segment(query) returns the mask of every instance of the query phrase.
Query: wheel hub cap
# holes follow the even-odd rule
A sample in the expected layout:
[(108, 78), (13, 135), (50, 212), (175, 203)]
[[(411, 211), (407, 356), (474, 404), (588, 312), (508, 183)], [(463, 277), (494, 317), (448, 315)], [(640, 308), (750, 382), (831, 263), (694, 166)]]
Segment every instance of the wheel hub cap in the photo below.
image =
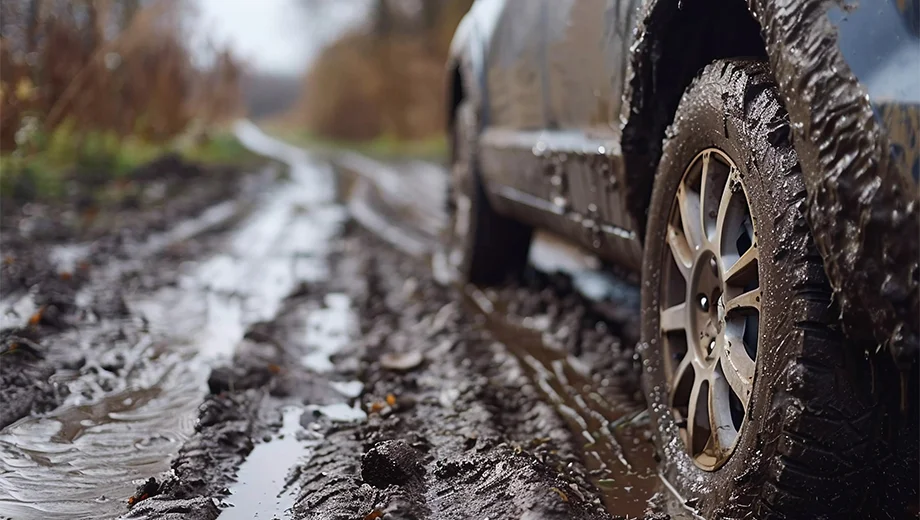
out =
[(666, 238), (667, 246), (663, 258), (659, 316), (670, 406), (688, 454), (704, 470), (715, 470), (727, 461), (733, 453), (750, 405), (756, 366), (761, 294), (759, 282), (757, 239), (748, 201), (739, 172), (729, 157), (717, 149), (707, 149), (696, 156), (684, 173), (670, 213)]

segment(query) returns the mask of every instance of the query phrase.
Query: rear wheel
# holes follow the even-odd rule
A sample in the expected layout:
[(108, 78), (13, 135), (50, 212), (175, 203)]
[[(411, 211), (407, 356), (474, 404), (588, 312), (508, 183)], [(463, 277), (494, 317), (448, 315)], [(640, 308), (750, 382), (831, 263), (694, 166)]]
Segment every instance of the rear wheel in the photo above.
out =
[(453, 132), (453, 153), (447, 201), (449, 218), (445, 241), (447, 262), (461, 282), (489, 284), (499, 283), (508, 276), (520, 273), (526, 265), (532, 234), (532, 228), (496, 213), (490, 205), (479, 173), (476, 140), (478, 129), (476, 122), (474, 105), (464, 100), (456, 110)]
[(851, 348), (842, 344), (832, 294), (803, 213), (805, 194), (800, 167), (789, 137), (789, 124), (768, 68), (762, 63), (721, 61), (707, 67), (685, 93), (666, 142), (653, 189), (646, 236), (642, 291), (642, 335), (643, 379), (665, 475), (685, 500), (707, 518), (849, 518), (864, 506), (867, 483), (871, 482), (880, 407), (872, 390), (869, 364)]

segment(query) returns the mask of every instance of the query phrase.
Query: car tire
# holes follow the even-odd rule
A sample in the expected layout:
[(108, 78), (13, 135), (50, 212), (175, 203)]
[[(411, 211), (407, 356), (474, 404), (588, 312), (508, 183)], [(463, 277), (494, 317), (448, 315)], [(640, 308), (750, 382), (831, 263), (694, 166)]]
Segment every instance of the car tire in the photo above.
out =
[[(875, 517), (865, 497), (878, 453), (882, 410), (877, 387), (873, 393), (872, 367), (859, 348), (844, 344), (831, 290), (805, 218), (805, 190), (787, 116), (766, 63), (723, 59), (707, 66), (685, 92), (668, 133), (654, 183), (647, 225), (642, 276), (642, 338), (639, 348), (643, 365), (643, 382), (664, 477), (686, 504), (706, 518), (836, 518)], [(740, 258), (755, 258), (743, 277)], [(697, 162), (700, 182), (696, 190)]]
[(531, 227), (496, 213), (490, 204), (479, 171), (477, 148), (478, 128), (475, 107), (470, 101), (464, 99), (456, 109), (452, 134), (452, 161), (447, 200), (448, 223), (446, 231), (447, 261), (461, 283), (496, 284), (511, 276), (519, 274), (526, 265), (533, 231)]

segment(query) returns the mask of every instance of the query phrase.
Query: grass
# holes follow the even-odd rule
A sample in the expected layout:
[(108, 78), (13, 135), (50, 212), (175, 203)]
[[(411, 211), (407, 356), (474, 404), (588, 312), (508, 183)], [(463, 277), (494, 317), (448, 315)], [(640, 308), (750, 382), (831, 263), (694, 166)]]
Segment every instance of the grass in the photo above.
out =
[(184, 148), (181, 153), (186, 160), (207, 165), (221, 164), (226, 165), (233, 165), (243, 168), (254, 166), (264, 162), (265, 158), (249, 150), (231, 133), (224, 131), (212, 135), (205, 142)]
[(130, 137), (122, 138), (110, 133), (90, 133), (77, 136), (65, 123), (47, 137), (34, 136), (30, 143), (13, 153), (0, 156), (0, 197), (22, 201), (37, 200), (50, 201), (66, 196), (67, 181), (73, 180), (86, 186), (103, 185), (112, 180), (127, 178), (139, 167), (167, 153), (177, 153), (185, 160), (205, 165), (235, 165), (242, 168), (253, 167), (264, 162), (264, 158), (248, 150), (229, 131), (221, 131), (204, 138), (159, 144), (155, 144)]
[(289, 143), (322, 153), (332, 154), (344, 151), (352, 151), (382, 160), (418, 159), (436, 162), (443, 162), (447, 159), (448, 150), (446, 138), (442, 135), (418, 140), (401, 140), (386, 136), (381, 136), (367, 141), (354, 141), (338, 140), (323, 138), (307, 131), (286, 129), (282, 127), (269, 127), (265, 130), (270, 134)]

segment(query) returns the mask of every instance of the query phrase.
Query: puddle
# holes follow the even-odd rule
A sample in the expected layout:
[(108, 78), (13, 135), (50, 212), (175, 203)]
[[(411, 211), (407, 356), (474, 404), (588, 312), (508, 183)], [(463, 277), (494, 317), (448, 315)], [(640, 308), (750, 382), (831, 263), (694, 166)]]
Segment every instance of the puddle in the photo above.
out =
[(549, 347), (548, 332), (508, 322), (496, 308), (503, 307), (502, 303), (493, 301), (479, 289), (472, 288), (468, 293), (471, 303), (486, 317), (486, 327), (498, 341), (503, 342), (523, 364), (526, 372), (547, 401), (553, 405), (575, 435), (581, 438), (582, 457), (592, 482), (601, 493), (605, 505), (612, 514), (642, 518), (650, 502), (661, 490), (653, 447), (647, 439), (647, 426), (643, 421), (645, 404), (636, 402), (629, 396), (614, 396), (615, 401), (604, 397), (579, 361), (561, 350)]
[[(320, 419), (327, 423), (346, 423), (364, 421), (368, 416), (357, 404), (353, 406), (343, 402), (282, 408), (283, 427), (270, 441), (257, 445), (240, 467), (235, 484), (230, 487), (231, 495), (224, 502), (233, 506), (222, 513), (221, 519), (244, 520), (262, 518), (291, 518), (289, 511), (293, 505), (298, 491), (289, 477), (296, 466), (307, 461), (312, 454), (312, 450), (322, 439)], [(306, 339), (303, 360), (305, 367), (316, 373), (324, 373), (333, 370), (330, 358), (356, 337), (357, 321), (348, 296), (340, 292), (325, 295), (323, 307), (309, 311), (306, 318)], [(329, 383), (334, 390), (351, 402), (364, 389), (360, 381), (338, 381)]]
[(309, 433), (301, 428), (301, 416), (305, 411), (297, 407), (282, 408), (283, 423), (280, 431), (268, 441), (257, 445), (238, 470), (235, 484), (230, 487), (230, 496), (222, 502), (228, 506), (220, 515), (221, 520), (282, 519), (291, 517), (290, 510), (293, 506), (296, 498), (296, 490), (291, 488), (288, 478), (294, 468), (312, 453), (312, 448), (318, 444), (319, 440), (318, 434)]
[[(252, 149), (291, 164), (290, 179), (261, 196), (255, 208), (228, 232), (220, 253), (198, 262), (186, 262), (180, 266), (177, 283), (151, 293), (140, 291), (124, 296), (133, 317), (126, 323), (100, 322), (67, 333), (64, 339), (87, 356), (86, 364), (81, 370), (56, 374), (55, 378), (73, 391), (65, 404), (49, 415), (26, 418), (0, 431), (0, 515), (20, 519), (115, 518), (125, 512), (125, 499), (132, 494), (137, 481), (168, 472), (171, 459), (193, 431), (211, 364), (231, 355), (250, 324), (274, 318), (286, 296), (300, 284), (328, 277), (327, 249), (348, 216), (344, 208), (335, 202), (334, 173), (327, 164), (314, 162), (304, 151), (276, 142), (245, 123), (237, 129), (241, 140)], [(104, 294), (107, 284), (120, 283), (122, 273), (143, 268), (143, 256), (235, 218), (228, 205), (218, 205), (193, 221), (156, 236), (138, 250), (138, 257), (97, 270), (85, 291), (87, 295)], [(341, 312), (342, 302), (334, 297), (327, 302), (331, 313)], [(80, 256), (77, 248), (59, 255), (64, 263)], [(118, 375), (105, 369), (114, 362), (121, 368)], [(112, 348), (98, 348), (99, 341), (111, 342)], [(16, 316), (28, 311), (17, 303)]]
[(311, 405), (307, 407), (307, 410), (317, 415), (326, 417), (334, 422), (355, 422), (364, 420), (368, 417), (365, 412), (357, 406), (353, 406), (343, 403), (338, 403), (329, 405)]
[(583, 249), (547, 232), (537, 230), (529, 254), (529, 262), (538, 269), (546, 273), (563, 272), (570, 276), (574, 287), (581, 295), (593, 301), (612, 300), (622, 305), (630, 305), (637, 309), (640, 307), (639, 294), (635, 286), (605, 271), (600, 260)]
[(78, 264), (88, 258), (91, 248), (90, 244), (66, 244), (52, 247), (49, 253), (49, 259), (55, 266), (58, 272), (74, 272), (77, 268)]
[(330, 357), (337, 352), (351, 340), (352, 333), (357, 330), (357, 322), (351, 307), (351, 301), (348, 295), (341, 293), (332, 293), (325, 296), (324, 307), (313, 311), (307, 316), (307, 338), (306, 345), (308, 352), (302, 357), (301, 362), (304, 367), (319, 373), (325, 373), (331, 371), (334, 367)]

